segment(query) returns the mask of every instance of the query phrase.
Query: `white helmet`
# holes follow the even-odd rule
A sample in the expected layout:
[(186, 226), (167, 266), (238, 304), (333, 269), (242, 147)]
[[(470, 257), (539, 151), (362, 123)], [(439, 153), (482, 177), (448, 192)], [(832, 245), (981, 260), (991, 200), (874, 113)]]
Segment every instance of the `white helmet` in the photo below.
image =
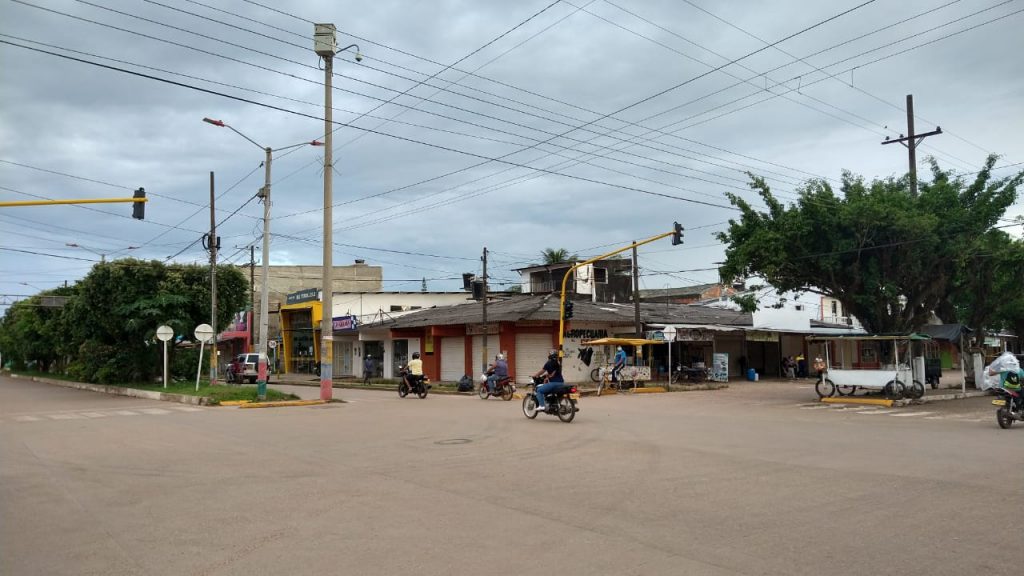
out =
[(500, 353), (496, 355), (496, 359), (499, 360), (505, 360), (505, 355), (501, 353)]

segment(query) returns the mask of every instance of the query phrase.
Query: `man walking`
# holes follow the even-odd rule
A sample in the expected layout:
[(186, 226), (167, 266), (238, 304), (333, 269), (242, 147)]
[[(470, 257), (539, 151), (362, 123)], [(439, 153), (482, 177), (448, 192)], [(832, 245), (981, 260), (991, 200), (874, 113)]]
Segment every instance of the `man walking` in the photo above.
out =
[(369, 384), (371, 378), (374, 374), (375, 370), (375, 362), (372, 356), (366, 355), (364, 358), (364, 367), (363, 384)]

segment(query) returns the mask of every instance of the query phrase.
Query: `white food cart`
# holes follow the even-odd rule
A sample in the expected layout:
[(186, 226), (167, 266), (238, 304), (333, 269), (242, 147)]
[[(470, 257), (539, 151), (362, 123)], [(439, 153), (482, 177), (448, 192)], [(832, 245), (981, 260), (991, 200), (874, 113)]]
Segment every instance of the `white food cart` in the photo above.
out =
[[(913, 333), (905, 335), (818, 336), (807, 337), (808, 342), (825, 342), (825, 361), (826, 369), (815, 385), (815, 390), (820, 398), (830, 397), (838, 394), (842, 396), (853, 395), (859, 390), (877, 390), (889, 398), (900, 399), (907, 397), (914, 399), (919, 398), (924, 394), (924, 385), (914, 378), (910, 362), (909, 344), (915, 341), (930, 340), (929, 336)], [(880, 364), (880, 368), (858, 368), (834, 367), (828, 343), (851, 342), (866, 342), (864, 341), (892, 343), (892, 363)], [(901, 359), (900, 346), (907, 343), (908, 349)]]

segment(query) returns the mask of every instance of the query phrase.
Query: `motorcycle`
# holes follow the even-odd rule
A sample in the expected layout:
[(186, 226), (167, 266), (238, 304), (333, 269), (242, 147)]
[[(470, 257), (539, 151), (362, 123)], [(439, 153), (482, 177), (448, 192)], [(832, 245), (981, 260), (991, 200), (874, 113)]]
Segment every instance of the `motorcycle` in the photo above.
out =
[(1000, 428), (1004, 429), (1008, 429), (1012, 426), (1014, 421), (1020, 420), (1024, 420), (1024, 395), (1019, 391), (1009, 390), (1000, 387), (992, 388), (994, 394), (999, 398), (991, 401), (993, 405), (999, 406), (996, 413), (997, 422)]
[(487, 380), (491, 373), (485, 373), (481, 375), (480, 384), (478, 390), (478, 394), (480, 398), (486, 400), (492, 395), (500, 397), (507, 402), (512, 399), (516, 389), (511, 377), (507, 376), (498, 380), (495, 384), (495, 391), (489, 389)]
[(422, 399), (426, 398), (430, 387), (429, 378), (425, 375), (416, 376), (408, 374), (408, 367), (402, 367), (399, 372), (400, 380), (398, 388), (398, 393), (401, 398), (405, 398), (409, 393), (415, 393)]
[[(580, 395), (577, 386), (566, 383), (562, 384), (545, 395), (545, 406), (544, 413), (557, 415), (560, 420), (567, 423), (572, 421), (579, 410), (577, 405)], [(530, 419), (534, 419), (541, 412), (538, 408), (538, 402), (536, 394), (537, 387), (545, 382), (542, 378), (533, 377), (529, 392), (525, 395), (522, 407), (524, 415)]]

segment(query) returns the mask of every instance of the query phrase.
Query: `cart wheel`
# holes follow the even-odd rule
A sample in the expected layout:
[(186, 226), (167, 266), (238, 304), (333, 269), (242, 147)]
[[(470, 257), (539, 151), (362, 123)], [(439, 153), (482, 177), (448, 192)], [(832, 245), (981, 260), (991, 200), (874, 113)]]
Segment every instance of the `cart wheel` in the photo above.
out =
[(832, 397), (836, 392), (836, 387), (832, 381), (826, 378), (818, 381), (815, 386), (815, 389), (820, 398)]
[(852, 396), (856, 391), (856, 386), (848, 385), (841, 385), (836, 388), (837, 393), (841, 396)]
[(905, 387), (901, 380), (891, 380), (883, 387), (883, 394), (888, 397), (894, 400), (899, 400), (903, 399), (905, 392)]
[(906, 393), (909, 398), (914, 399), (920, 399), (924, 394), (925, 389), (922, 383), (917, 380), (913, 380), (911, 386), (906, 389)]

